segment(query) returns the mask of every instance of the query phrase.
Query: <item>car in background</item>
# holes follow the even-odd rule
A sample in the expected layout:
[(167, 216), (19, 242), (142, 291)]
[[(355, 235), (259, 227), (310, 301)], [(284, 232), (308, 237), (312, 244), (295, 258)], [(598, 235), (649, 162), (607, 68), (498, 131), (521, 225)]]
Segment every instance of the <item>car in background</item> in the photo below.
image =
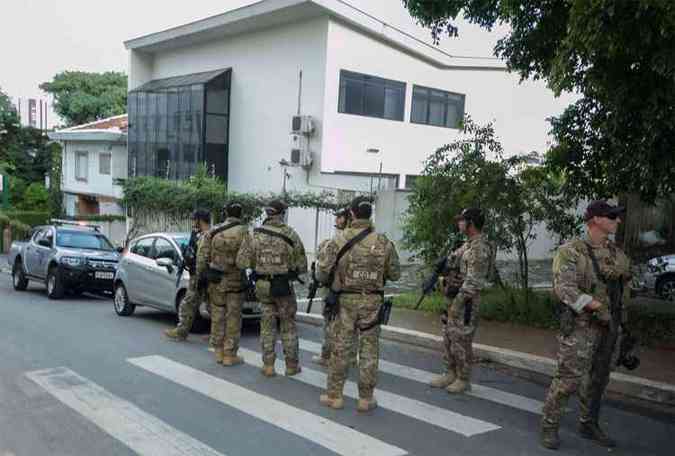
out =
[[(183, 253), (189, 241), (189, 233), (172, 233), (158, 232), (139, 237), (131, 241), (123, 253), (118, 266), (114, 281), (114, 310), (120, 316), (131, 316), (139, 305), (177, 314), (181, 302), (187, 293), (190, 276), (188, 271), (179, 272), (179, 268), (183, 261)], [(249, 293), (242, 309), (242, 319), (249, 320), (260, 319), (262, 313), (260, 304)], [(207, 303), (202, 302), (192, 328), (198, 331), (205, 329), (210, 318)]]
[(47, 294), (50, 299), (61, 299), (66, 293), (77, 294), (87, 292), (113, 294), (113, 281), (119, 258), (119, 253), (107, 238), (100, 232), (98, 226), (63, 220), (52, 220), (50, 225), (38, 226), (33, 229), (27, 242), (14, 241), (11, 246), (8, 261), (12, 269), (13, 286), (16, 291), (25, 291), (30, 281), (46, 283)]
[(654, 291), (657, 295), (663, 299), (675, 302), (675, 254), (671, 254), (650, 259), (647, 264), (647, 269), (640, 282), (641, 287), (650, 291)]

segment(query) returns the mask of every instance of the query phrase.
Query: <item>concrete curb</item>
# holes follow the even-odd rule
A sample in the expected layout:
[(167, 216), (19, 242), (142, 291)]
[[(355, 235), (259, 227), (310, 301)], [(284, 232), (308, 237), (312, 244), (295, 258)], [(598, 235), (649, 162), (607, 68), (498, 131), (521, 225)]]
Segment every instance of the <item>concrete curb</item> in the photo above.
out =
[[(675, 406), (675, 385), (658, 382), (618, 372), (612, 372), (608, 390), (611, 392), (668, 406)], [(552, 377), (556, 368), (556, 361), (549, 358), (481, 344), (473, 344), (474, 352), (477, 357), (488, 361), (527, 371)], [(442, 347), (442, 337), (408, 329), (389, 326), (381, 326), (381, 336), (385, 339), (440, 351)], [(323, 316), (298, 312), (296, 317), (297, 321), (318, 326), (323, 325)]]

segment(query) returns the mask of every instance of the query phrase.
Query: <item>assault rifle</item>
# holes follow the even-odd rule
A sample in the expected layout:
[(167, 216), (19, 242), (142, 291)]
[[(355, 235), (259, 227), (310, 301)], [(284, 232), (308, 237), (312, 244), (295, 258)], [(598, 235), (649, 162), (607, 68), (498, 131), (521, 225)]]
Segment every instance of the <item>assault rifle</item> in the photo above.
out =
[(319, 288), (321, 288), (321, 284), (319, 282), (316, 277), (316, 262), (312, 262), (311, 269), (311, 282), (309, 286), (308, 293), (308, 305), (306, 311), (307, 313), (311, 313), (313, 301)]
[(192, 274), (194, 270), (194, 262), (196, 261), (197, 239), (198, 231), (193, 229), (190, 236), (188, 243), (182, 250), (182, 257), (177, 267), (177, 271), (176, 288), (178, 288), (184, 271), (187, 270)]
[(435, 288), (438, 281), (440, 275), (446, 271), (448, 264), (448, 257), (444, 256), (435, 263), (434, 268), (430, 277), (425, 280), (422, 285), (422, 293), (419, 298), (414, 308), (417, 310), (427, 295), (429, 295)]

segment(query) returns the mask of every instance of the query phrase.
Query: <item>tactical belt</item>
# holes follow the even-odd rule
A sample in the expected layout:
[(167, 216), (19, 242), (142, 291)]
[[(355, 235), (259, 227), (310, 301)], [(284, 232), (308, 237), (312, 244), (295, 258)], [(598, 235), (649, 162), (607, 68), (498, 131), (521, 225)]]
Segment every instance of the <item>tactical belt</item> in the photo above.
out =
[(353, 295), (379, 295), (384, 296), (384, 291), (382, 290), (376, 290), (374, 291), (343, 291), (339, 292), (342, 294)]

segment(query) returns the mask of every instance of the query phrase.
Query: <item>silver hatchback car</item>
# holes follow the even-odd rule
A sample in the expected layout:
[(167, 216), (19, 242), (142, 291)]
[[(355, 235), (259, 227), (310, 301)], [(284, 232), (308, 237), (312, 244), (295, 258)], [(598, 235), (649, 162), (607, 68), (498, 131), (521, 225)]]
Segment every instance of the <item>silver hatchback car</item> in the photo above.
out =
[[(178, 282), (178, 266), (182, 261), (182, 253), (189, 242), (189, 233), (166, 233), (158, 232), (138, 237), (131, 242), (120, 258), (114, 280), (114, 310), (120, 316), (131, 316), (137, 306), (145, 306), (177, 314), (179, 306), (188, 289), (189, 273), (185, 270)], [(259, 319), (261, 315), (261, 305), (249, 296), (242, 307), (242, 319)], [(203, 330), (209, 317), (207, 302), (202, 302), (193, 326), (197, 330)]]

